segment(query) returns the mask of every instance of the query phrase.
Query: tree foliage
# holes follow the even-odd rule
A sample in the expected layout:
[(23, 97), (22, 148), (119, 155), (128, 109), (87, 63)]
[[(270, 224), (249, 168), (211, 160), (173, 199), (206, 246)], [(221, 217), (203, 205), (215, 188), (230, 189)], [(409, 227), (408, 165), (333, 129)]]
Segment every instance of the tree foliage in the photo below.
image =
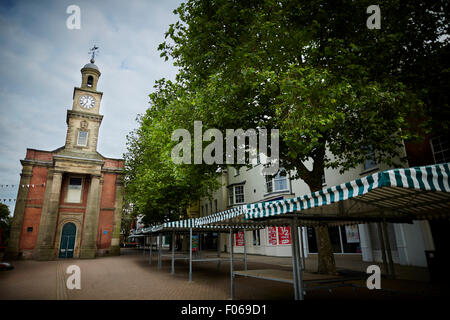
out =
[[(189, 1), (174, 11), (180, 16), (180, 21), (170, 26), (166, 35), (169, 39), (160, 45), (162, 56), (173, 58), (180, 71), (176, 82), (184, 88), (184, 96), (195, 103), (189, 108), (196, 111), (185, 119), (185, 126), (194, 120), (201, 120), (210, 128), (281, 128), (281, 159), (285, 169), (297, 169), (297, 175), (315, 190), (321, 186), (320, 179), (325, 167), (348, 169), (366, 160), (369, 149), (375, 151), (374, 160), (391, 164), (401, 155), (402, 140), (416, 137), (410, 125), (410, 119), (430, 119), (430, 115), (447, 106), (445, 93), (439, 98), (445, 102), (437, 106), (429, 101), (437, 99), (428, 95), (434, 87), (423, 80), (423, 72), (433, 59), (441, 55), (448, 42), (441, 39), (448, 31), (447, 2), (441, 1), (428, 4), (418, 1), (403, 3), (392, 1), (381, 1), (382, 30), (369, 30), (366, 26), (368, 1), (306, 1)], [(302, 163), (311, 158), (315, 166), (311, 172)], [(333, 159), (324, 154), (327, 147), (333, 154)]]
[(12, 219), (10, 215), (10, 211), (8, 206), (2, 203), (0, 203), (0, 229), (2, 230), (1, 235), (2, 238), (0, 242), (4, 245), (7, 241), (9, 237), (10, 230)]
[(178, 88), (170, 82), (161, 81), (156, 86), (156, 92), (150, 95), (151, 106), (144, 115), (138, 117), (139, 128), (128, 135), (127, 140), (128, 151), (125, 155), (126, 171), (126, 177), (125, 181), (127, 201), (132, 204), (133, 214), (143, 214), (147, 225), (168, 220), (178, 219), (192, 202), (208, 195), (210, 190), (217, 188), (217, 173), (214, 168), (206, 166), (177, 165), (172, 162), (171, 151), (176, 143), (171, 140), (171, 133), (178, 128), (183, 128), (183, 117), (190, 112), (183, 100), (178, 98)]
[[(267, 0), (263, 1), (189, 0), (174, 11), (180, 20), (168, 28), (165, 41), (159, 47), (162, 57), (171, 58), (179, 69), (175, 82), (160, 80), (150, 96), (151, 106), (140, 119), (140, 128), (129, 137), (129, 151), (127, 155), (128, 191), (138, 209), (159, 218), (155, 210), (164, 215), (186, 205), (217, 187), (214, 183), (218, 167), (201, 165), (173, 165), (168, 153), (174, 142), (170, 140), (171, 131), (179, 127), (192, 131), (193, 121), (202, 121), (205, 128), (216, 128), (223, 131), (228, 128), (280, 128), (280, 160), (283, 167), (294, 172), (294, 177), (303, 179), (313, 192), (320, 189), (324, 168), (339, 168), (342, 172), (361, 163), (371, 154), (374, 160), (394, 165), (401, 155), (403, 140), (417, 138), (415, 119), (427, 133), (438, 126), (432, 125), (439, 121), (441, 133), (448, 129), (448, 122), (442, 121), (441, 112), (448, 112), (448, 37), (448, 2), (442, 0), (432, 2), (387, 0), (378, 2), (381, 9), (381, 30), (371, 30), (366, 27), (368, 1), (323, 1)], [(328, 235), (324, 235), (319, 242), (319, 250), (332, 256)], [(305, 167), (305, 161), (310, 161), (312, 168)]]

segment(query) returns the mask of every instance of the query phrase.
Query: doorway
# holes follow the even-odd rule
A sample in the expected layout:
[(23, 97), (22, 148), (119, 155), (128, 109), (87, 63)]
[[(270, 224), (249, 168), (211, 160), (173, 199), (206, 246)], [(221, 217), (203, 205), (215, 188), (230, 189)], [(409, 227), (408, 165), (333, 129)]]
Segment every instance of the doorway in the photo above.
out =
[(61, 239), (59, 253), (59, 258), (73, 258), (75, 244), (76, 234), (76, 225), (73, 223), (69, 222), (64, 225), (62, 231), (61, 235)]

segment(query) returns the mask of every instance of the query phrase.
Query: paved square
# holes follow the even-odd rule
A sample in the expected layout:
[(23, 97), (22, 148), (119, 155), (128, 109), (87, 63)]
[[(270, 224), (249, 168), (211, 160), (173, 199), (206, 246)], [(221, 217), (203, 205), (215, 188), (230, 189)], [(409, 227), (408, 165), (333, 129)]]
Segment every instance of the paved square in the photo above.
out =
[[(156, 253), (153, 259), (153, 264), (149, 265), (148, 250), (145, 258), (138, 249), (122, 249), (122, 256), (83, 260), (33, 261), (14, 261), (15, 270), (0, 272), (0, 299), (107, 299), (194, 300), (225, 300), (230, 298), (229, 262), (222, 262), (219, 271), (215, 262), (193, 263), (193, 281), (189, 283), (189, 266), (187, 261), (176, 260), (176, 275), (170, 275), (171, 265), (169, 256), (164, 258), (162, 270), (157, 268)], [(404, 275), (413, 275), (420, 280), (382, 280), (382, 287), (410, 291), (402, 294), (390, 292), (364, 289), (336, 288), (330, 293), (327, 289), (308, 292), (304, 299), (370, 299), (421, 298), (440, 295), (437, 289), (426, 282), (426, 270), (415, 268), (410, 272), (406, 267), (401, 270)], [(263, 300), (268, 299), (277, 299), (290, 300), (294, 298), (292, 285), (271, 281), (238, 277), (235, 282), (237, 299)], [(291, 258), (256, 256), (248, 256), (248, 269), (268, 269), (276, 267), (281, 270), (291, 270)], [(66, 286), (66, 268), (71, 265), (78, 265), (81, 270), (81, 290), (69, 290)], [(337, 266), (348, 268), (359, 264), (362, 271), (367, 263), (363, 263), (357, 258), (337, 257)], [(307, 258), (307, 269), (314, 270), (315, 257)], [(234, 264), (235, 270), (243, 270), (243, 263), (239, 261)], [(360, 286), (365, 286), (365, 281), (359, 281)]]

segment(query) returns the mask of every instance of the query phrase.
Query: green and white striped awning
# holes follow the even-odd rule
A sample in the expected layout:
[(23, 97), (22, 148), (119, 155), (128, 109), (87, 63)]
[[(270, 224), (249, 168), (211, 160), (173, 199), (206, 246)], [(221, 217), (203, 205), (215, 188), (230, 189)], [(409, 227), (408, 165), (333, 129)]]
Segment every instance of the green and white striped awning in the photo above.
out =
[(244, 205), (243, 207), (242, 205), (237, 207), (220, 212), (216, 213), (206, 216), (198, 218), (197, 221), (198, 225), (218, 224), (222, 222), (231, 220), (244, 214)]
[[(146, 234), (165, 231), (185, 231), (192, 228), (198, 231), (201, 230), (207, 231), (209, 230), (213, 231), (218, 230), (228, 230), (230, 227), (228, 223), (229, 221), (238, 217), (243, 216), (244, 210), (244, 206), (240, 206), (220, 212), (209, 215), (204, 217), (187, 219), (175, 221), (171, 221), (158, 225), (142, 229), (140, 233)], [(244, 228), (246, 229), (259, 228), (261, 227), (250, 222), (243, 222), (245, 223), (233, 224), (234, 228)]]
[(174, 221), (166, 222), (161, 226), (164, 228), (190, 228), (197, 227), (198, 223), (197, 218), (193, 218), (189, 219)]
[(256, 219), (274, 217), (292, 213), (296, 213), (300, 216), (322, 217), (361, 218), (380, 216), (380, 211), (384, 217), (396, 217), (406, 213), (417, 218), (426, 218), (422, 215), (427, 212), (432, 213), (448, 213), (450, 209), (449, 163), (443, 164), (383, 171), (339, 185), (328, 188), (309, 194), (295, 198), (249, 204), (245, 208), (244, 219)]

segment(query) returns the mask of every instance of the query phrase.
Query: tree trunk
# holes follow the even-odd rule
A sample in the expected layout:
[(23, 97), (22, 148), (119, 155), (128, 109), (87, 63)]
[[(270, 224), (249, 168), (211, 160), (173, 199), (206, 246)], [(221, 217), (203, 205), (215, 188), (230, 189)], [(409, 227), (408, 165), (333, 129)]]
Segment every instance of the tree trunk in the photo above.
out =
[[(334, 256), (328, 229), (328, 226), (319, 226), (315, 228), (316, 239), (318, 250), (318, 268), (317, 272), (321, 274), (337, 274)], [(300, 176), (310, 188), (311, 193), (322, 189), (322, 176), (324, 173), (324, 168), (323, 161), (325, 152), (323, 147), (323, 150), (319, 150), (319, 155), (315, 157), (314, 162), (313, 170), (309, 171), (302, 162), (298, 164), (297, 169)]]
[(327, 226), (319, 226), (315, 228), (316, 237), (318, 249), (318, 268), (317, 272), (321, 274), (337, 274), (336, 269), (335, 261), (333, 252), (330, 238)]

